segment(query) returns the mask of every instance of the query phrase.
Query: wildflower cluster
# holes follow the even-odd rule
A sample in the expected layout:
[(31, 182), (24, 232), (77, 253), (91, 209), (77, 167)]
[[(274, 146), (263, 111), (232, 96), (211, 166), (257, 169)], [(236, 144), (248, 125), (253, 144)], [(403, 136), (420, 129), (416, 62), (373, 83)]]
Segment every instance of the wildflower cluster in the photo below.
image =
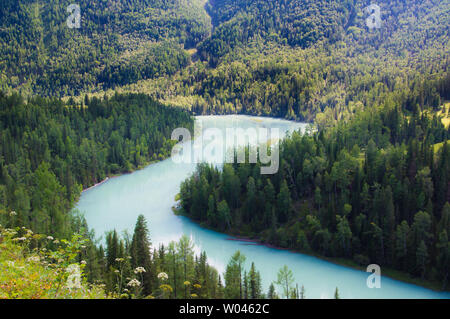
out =
[(145, 273), (147, 271), (142, 267), (137, 267), (134, 271), (135, 274)]
[(136, 279), (133, 279), (126, 285), (132, 287), (137, 287), (141, 285), (141, 282)]
[(0, 298), (44, 298), (48, 299), (57, 298), (88, 298), (92, 297), (105, 298), (104, 290), (100, 287), (94, 286), (88, 287), (82, 271), (85, 266), (86, 262), (77, 263), (76, 260), (80, 251), (80, 246), (86, 241), (76, 234), (71, 240), (56, 241), (53, 237), (34, 233), (30, 230), (23, 227), (9, 228), (3, 228), (0, 224)]
[(163, 272), (162, 272), (160, 273), (159, 273), (157, 277), (161, 280), (164, 281), (168, 279), (168, 277), (167, 273)]

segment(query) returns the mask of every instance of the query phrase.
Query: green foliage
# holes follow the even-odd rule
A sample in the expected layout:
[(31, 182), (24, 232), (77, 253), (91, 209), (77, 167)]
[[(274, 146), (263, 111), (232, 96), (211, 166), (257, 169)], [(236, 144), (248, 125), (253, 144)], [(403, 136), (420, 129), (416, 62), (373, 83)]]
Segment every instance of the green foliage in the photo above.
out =
[(78, 254), (84, 249), (85, 242), (77, 234), (70, 240), (57, 240), (52, 237), (34, 233), (30, 230), (23, 228), (10, 229), (0, 226), (0, 299), (103, 299), (108, 297), (100, 285), (91, 285), (87, 283), (84, 269), (86, 265), (85, 261), (77, 261)]
[(147, 228), (147, 224), (144, 216), (140, 215), (137, 220), (132, 240), (130, 249), (131, 259), (131, 264), (134, 269), (139, 267), (143, 267), (146, 271), (144, 275), (145, 279), (144, 283), (143, 292), (141, 292), (145, 295), (149, 295), (152, 290), (151, 282), (152, 272), (150, 250), (149, 248), (150, 246), (149, 232)]
[(182, 51), (182, 47), (191, 48), (209, 35), (210, 23), (200, 0), (178, 1), (143, 0), (133, 1), (97, 1), (81, 0), (77, 2), (81, 11), (81, 26), (78, 30), (68, 28), (66, 21), (69, 16), (66, 9), (72, 2), (68, 0), (58, 0), (50, 2), (4, 0), (0, 9), (0, 54), (4, 63), (0, 63), (0, 89), (16, 88), (24, 93), (56, 96), (77, 95), (86, 90), (93, 90), (131, 83), (144, 79), (172, 74), (189, 64), (189, 56)]
[(243, 273), (246, 257), (238, 250), (231, 258), (227, 266), (225, 276), (225, 284), (226, 284), (224, 292), (225, 294), (225, 298), (232, 299), (243, 299), (243, 279), (246, 286), (246, 279), (244, 279)]
[[(161, 105), (155, 99), (187, 108), (195, 113), (239, 113), (274, 116), (315, 122), (319, 131), (305, 136), (296, 133), (281, 143), (281, 171), (273, 176), (259, 176), (259, 165), (225, 165), (223, 171), (201, 164), (195, 174), (181, 185), (180, 198), (184, 214), (221, 231), (252, 236), (276, 245), (336, 257), (352, 258), (360, 263), (376, 262), (429, 279), (441, 280), (446, 289), (449, 268), (448, 237), (450, 233), (448, 194), (450, 163), (449, 131), (442, 124), (441, 104), (450, 98), (449, 45), (448, 30), (449, 10), (447, 1), (380, 1), (383, 23), (381, 30), (368, 30), (363, 9), (370, 1), (212, 0), (205, 5), (212, 22), (205, 12), (203, 0), (79, 1), (82, 12), (82, 28), (70, 30), (66, 25), (68, 0), (47, 2), (3, 0), (0, 10), (0, 89), (11, 95), (0, 94), (0, 221), (9, 227), (24, 226), (62, 238), (70, 238), (75, 231), (89, 239), (79, 257), (87, 259), (87, 276), (90, 281), (100, 280), (120, 296), (172, 298), (237, 296), (237, 284), (240, 298), (262, 296), (255, 271), (245, 272), (239, 267), (239, 280), (230, 267), (230, 286), (223, 287), (215, 270), (206, 264), (206, 255), (194, 256), (188, 239), (148, 253), (145, 221), (139, 219), (133, 239), (119, 237), (114, 230), (106, 235), (106, 249), (97, 247), (83, 217), (69, 213), (82, 189), (101, 181), (109, 175), (123, 173), (168, 156), (174, 142), (168, 139), (173, 127), (192, 127), (192, 119), (185, 112)], [(15, 91), (27, 96), (64, 96), (68, 102), (34, 97), (24, 101)], [(152, 99), (142, 95), (118, 95), (110, 89), (151, 93)], [(102, 96), (106, 89), (105, 99), (81, 99), (87, 91)], [(277, 298), (273, 284), (268, 293), (269, 298)], [(298, 288), (285, 295), (299, 298)], [(133, 272), (142, 265), (146, 272)], [(160, 271), (170, 275), (158, 278)], [(70, 96), (78, 96), (76, 103)]]
[[(37, 232), (50, 234), (62, 238), (72, 235), (71, 219), (68, 211), (73, 207), (82, 190), (103, 180), (108, 176), (136, 169), (152, 161), (162, 159), (169, 156), (174, 142), (170, 141), (171, 131), (178, 127), (192, 128), (193, 120), (187, 113), (181, 110), (164, 106), (144, 95), (117, 95), (109, 99), (100, 100), (93, 98), (80, 105), (66, 103), (53, 99), (34, 98), (27, 101), (16, 95), (6, 96), (0, 92), (0, 182), (2, 193), (0, 204), (0, 222), (4, 222), (8, 227), (25, 226)], [(18, 214), (12, 219), (8, 219), (9, 211), (14, 211)]]
[[(294, 133), (280, 143), (280, 171), (272, 176), (260, 175), (260, 164), (225, 164), (223, 170), (205, 164), (199, 165), (195, 174), (183, 183), (180, 195), (182, 210), (186, 215), (211, 227), (233, 234), (254, 238), (282, 247), (304, 251), (312, 250), (325, 256), (350, 258), (362, 263), (375, 263), (404, 271), (416, 276), (436, 281), (448, 282), (448, 272), (438, 273), (436, 269), (441, 269), (440, 258), (446, 263), (446, 254), (435, 250), (436, 244), (446, 248), (444, 229), (448, 232), (449, 207), (447, 194), (450, 172), (448, 157), (450, 150), (448, 140), (449, 132), (436, 116), (430, 117), (424, 105), (422, 113), (408, 111), (410, 98), (407, 94), (401, 100), (387, 99), (391, 102), (370, 110), (358, 112), (349, 122), (340, 122), (334, 127), (306, 134)], [(227, 204), (231, 218), (229, 228), (218, 227), (216, 221), (221, 219), (223, 214), (205, 214), (200, 206), (193, 206), (191, 202), (203, 185), (209, 185), (201, 192), (204, 197), (213, 196), (216, 202)], [(433, 145), (443, 141), (443, 146), (435, 153)], [(231, 190), (240, 190), (238, 194), (228, 195)], [(235, 179), (234, 187), (227, 186)]]
[(339, 292), (337, 286), (334, 294), (334, 299), (340, 299), (340, 297)]
[[(419, 104), (439, 108), (442, 102), (440, 96), (448, 99), (449, 93), (448, 86), (449, 76), (442, 73), (448, 68), (449, 42), (447, 34), (448, 3), (425, 3), (421, 1), (378, 1), (382, 11), (383, 27), (379, 30), (369, 30), (366, 25), (364, 8), (371, 2), (339, 1), (239, 1), (219, 0), (209, 2), (209, 10), (215, 25), (212, 35), (198, 45), (198, 55), (203, 61), (194, 63), (170, 79), (161, 78), (125, 87), (124, 90), (143, 90), (162, 100), (182, 106), (188, 105), (196, 113), (269, 115), (306, 121), (314, 120), (322, 127), (333, 125), (337, 121), (347, 121), (356, 112), (386, 103), (388, 93), (412, 91), (422, 92), (415, 96), (410, 95), (407, 108), (413, 111)], [(436, 78), (436, 86), (426, 80), (431, 77)], [(356, 27), (361, 32), (354, 32)]]
[(277, 279), (276, 284), (280, 286), (283, 292), (284, 298), (288, 298), (292, 295), (290, 293), (293, 288), (294, 279), (292, 271), (289, 269), (287, 265), (284, 265), (279, 271), (277, 275)]

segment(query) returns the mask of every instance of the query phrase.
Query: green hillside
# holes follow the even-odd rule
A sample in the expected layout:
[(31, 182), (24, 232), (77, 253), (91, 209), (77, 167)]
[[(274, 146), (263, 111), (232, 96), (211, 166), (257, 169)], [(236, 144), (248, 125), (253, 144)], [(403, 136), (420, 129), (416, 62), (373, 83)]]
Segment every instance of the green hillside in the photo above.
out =
[(119, 84), (126, 84), (137, 80), (172, 74), (189, 63), (189, 56), (181, 49), (194, 47), (200, 41), (206, 38), (211, 30), (207, 15), (202, 13), (202, 0), (176, 1), (142, 0), (126, 1), (78, 1), (81, 12), (81, 28), (69, 28), (66, 22), (70, 15), (66, 8), (73, 2), (66, 0), (57, 1), (25, 0), (4, 0), (0, 9), (0, 54), (2, 58), (0, 65), (0, 89), (17, 88), (23, 93), (56, 96), (77, 95), (84, 91), (99, 90)]
[[(104, 246), (98, 244), (83, 218), (71, 211), (83, 190), (111, 176), (129, 172), (168, 157), (175, 142), (169, 139), (174, 127), (193, 128), (193, 114), (243, 114), (269, 116), (314, 123), (318, 130), (306, 135), (294, 134), (281, 142), (281, 162), (279, 173), (261, 177), (258, 165), (234, 164), (219, 170), (204, 164), (180, 186), (181, 213), (221, 232), (255, 238), (268, 244), (361, 265), (376, 263), (407, 278), (441, 290), (448, 290), (450, 262), (450, 166), (449, 126), (450, 74), (450, 1), (380, 0), (380, 28), (373, 28), (366, 8), (373, 1), (339, 0), (80, 0), (80, 29), (67, 25), (69, 0), (1, 0), (0, 11), (0, 298), (83, 298), (112, 296), (130, 298), (243, 298), (242, 286), (255, 298), (277, 298), (273, 284), (266, 295), (261, 289), (261, 278), (253, 266), (247, 277), (241, 278), (243, 256), (237, 251), (228, 264), (223, 284), (217, 270), (207, 264), (206, 254), (195, 255), (189, 239), (152, 249), (145, 220), (139, 217), (133, 237), (108, 232)], [(61, 290), (53, 284), (70, 265), (66, 258), (59, 268), (57, 254), (69, 254), (73, 262), (84, 266), (82, 291)], [(87, 244), (74, 252), (65, 251), (74, 236)], [(48, 235), (64, 241), (65, 249), (46, 239)], [(299, 291), (292, 289), (285, 297), (299, 298)], [(124, 278), (133, 278), (129, 287), (123, 285)]]

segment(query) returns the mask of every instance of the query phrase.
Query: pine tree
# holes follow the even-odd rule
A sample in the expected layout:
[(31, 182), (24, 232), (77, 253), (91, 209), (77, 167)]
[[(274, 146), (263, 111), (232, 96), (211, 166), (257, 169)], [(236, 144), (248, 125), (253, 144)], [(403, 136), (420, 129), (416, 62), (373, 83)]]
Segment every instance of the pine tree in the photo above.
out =
[(227, 266), (225, 274), (225, 297), (231, 299), (242, 299), (243, 295), (242, 278), (242, 273), (246, 258), (240, 251), (236, 251), (234, 255), (231, 258)]
[(144, 295), (150, 295), (152, 292), (154, 286), (153, 279), (154, 274), (153, 273), (151, 255), (150, 256), (151, 243), (149, 237), (149, 233), (145, 217), (143, 215), (139, 215), (137, 221), (134, 232), (132, 240), (130, 249), (131, 261), (133, 268), (142, 267), (145, 269), (143, 287), (143, 291)]
[(269, 287), (268, 293), (267, 297), (269, 298), (267, 299), (278, 299), (277, 296), (274, 285), (272, 282)]
[(340, 299), (340, 297), (339, 292), (337, 287), (336, 287), (334, 295), (334, 299)]
[(278, 216), (281, 222), (287, 222), (289, 218), (290, 214), (291, 199), (290, 194), (289, 188), (288, 188), (286, 180), (283, 180), (277, 199), (277, 208)]
[(438, 252), (437, 261), (439, 276), (442, 281), (442, 289), (444, 290), (448, 284), (450, 268), (450, 244), (446, 230), (442, 230), (442, 231), (439, 235), (439, 240), (436, 246)]
[(395, 242), (395, 209), (394, 207), (392, 191), (390, 186), (388, 186), (384, 193), (385, 193), (385, 200), (386, 206), (383, 226), (383, 230), (384, 242), (386, 246), (386, 256), (389, 264), (392, 264), (394, 259), (395, 247), (394, 248)]
[(230, 229), (231, 227), (231, 218), (229, 206), (225, 200), (222, 200), (218, 205), (218, 210), (217, 208), (218, 214), (218, 223), (221, 230)]
[(254, 263), (252, 262), (249, 274), (250, 298), (253, 299), (259, 299), (261, 294), (261, 287), (260, 272), (256, 271)]
[(410, 231), (410, 229), (407, 222), (403, 221), (400, 225), (397, 226), (396, 235), (396, 251), (397, 257), (401, 262), (402, 260), (402, 265), (403, 269), (406, 269), (408, 252), (408, 239)]
[[(189, 278), (192, 271), (193, 257), (193, 244), (190, 238), (185, 235), (183, 235), (177, 245), (178, 254), (180, 259), (182, 263), (183, 269), (184, 282), (188, 281), (188, 276)], [(184, 297), (186, 300), (187, 296), (187, 285), (183, 285), (185, 286), (184, 293)]]
[(422, 240), (419, 245), (417, 249), (416, 256), (416, 263), (419, 270), (421, 274), (421, 278), (423, 279), (425, 275), (428, 253), (426, 245), (424, 241), (425, 240)]
[(213, 194), (209, 195), (208, 202), (207, 219), (208, 223), (214, 227), (217, 227), (216, 205), (215, 201)]

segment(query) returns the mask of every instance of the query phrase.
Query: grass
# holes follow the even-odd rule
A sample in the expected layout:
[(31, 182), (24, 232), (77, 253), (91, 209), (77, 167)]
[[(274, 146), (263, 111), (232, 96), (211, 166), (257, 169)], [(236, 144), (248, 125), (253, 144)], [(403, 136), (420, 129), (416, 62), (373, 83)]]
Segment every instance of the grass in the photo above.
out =
[[(70, 242), (62, 241), (57, 251), (48, 251), (44, 248), (36, 249), (30, 249), (31, 242), (39, 247), (43, 247), (36, 243), (50, 240), (21, 229), (14, 230), (10, 229), (4, 229), (0, 228), (0, 299), (103, 299), (107, 297), (101, 286), (88, 285), (81, 272), (85, 264), (79, 264), (70, 259), (72, 255)], [(79, 270), (74, 278), (72, 270), (74, 266)], [(75, 279), (75, 286), (70, 284)], [(49, 256), (57, 257), (56, 259)]]

